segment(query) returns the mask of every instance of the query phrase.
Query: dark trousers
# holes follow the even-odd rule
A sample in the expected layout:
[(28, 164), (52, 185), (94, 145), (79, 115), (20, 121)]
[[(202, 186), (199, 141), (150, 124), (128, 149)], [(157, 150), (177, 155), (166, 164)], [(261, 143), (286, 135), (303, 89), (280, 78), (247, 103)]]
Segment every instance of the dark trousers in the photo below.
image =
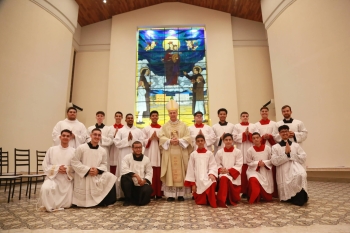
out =
[(107, 195), (98, 205), (99, 206), (106, 206), (111, 205), (115, 203), (117, 199), (116, 198), (116, 185), (114, 184), (110, 191)]
[(151, 198), (151, 195), (153, 191), (152, 187), (147, 182), (145, 185), (141, 186), (135, 186), (131, 176), (127, 174), (121, 177), (121, 187), (124, 193), (125, 199), (125, 201), (128, 201), (136, 205), (145, 205), (149, 203)]
[(302, 190), (295, 195), (296, 196), (290, 197), (292, 198), (287, 201), (289, 201), (293, 204), (295, 205), (302, 206), (308, 201), (308, 196), (304, 189), (302, 189)]

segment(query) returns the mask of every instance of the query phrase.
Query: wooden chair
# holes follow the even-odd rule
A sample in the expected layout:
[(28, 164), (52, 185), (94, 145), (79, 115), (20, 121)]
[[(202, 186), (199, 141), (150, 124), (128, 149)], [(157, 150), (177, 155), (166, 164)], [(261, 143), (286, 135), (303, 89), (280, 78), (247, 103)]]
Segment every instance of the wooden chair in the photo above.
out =
[[(38, 182), (44, 182), (46, 175), (44, 173), (42, 166), (42, 164), (46, 154), (46, 151), (40, 151), (36, 150), (37, 163), (36, 168), (36, 174), (40, 174), (43, 179), (41, 180), (36, 179), (35, 186), (34, 194), (36, 193), (37, 185)], [(40, 170), (39, 168), (40, 166)]]

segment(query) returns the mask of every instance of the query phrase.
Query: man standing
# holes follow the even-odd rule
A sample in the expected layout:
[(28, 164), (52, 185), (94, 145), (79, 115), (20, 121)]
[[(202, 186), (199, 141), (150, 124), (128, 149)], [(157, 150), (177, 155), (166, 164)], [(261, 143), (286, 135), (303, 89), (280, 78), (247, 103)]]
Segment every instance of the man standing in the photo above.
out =
[(163, 148), (161, 166), (161, 180), (164, 185), (164, 194), (167, 198), (167, 201), (174, 201), (177, 196), (178, 201), (184, 201), (185, 194), (190, 195), (192, 189), (183, 187), (190, 153), (192, 150), (191, 144), (192, 142), (188, 128), (185, 124), (177, 119), (179, 106), (174, 100), (170, 100), (166, 106), (169, 114), (170, 119), (161, 129), (159, 136), (159, 143)]
[(52, 136), (54, 145), (60, 145), (60, 139), (61, 131), (65, 129), (69, 129), (72, 133), (69, 143), (69, 146), (76, 148), (80, 145), (84, 143), (85, 143), (87, 136), (86, 131), (86, 127), (80, 122), (76, 119), (77, 114), (77, 110), (73, 107), (69, 107), (67, 110), (67, 118), (64, 120), (58, 122), (53, 129)]
[(216, 141), (214, 145), (214, 156), (218, 150), (224, 148), (223, 137), (226, 133), (232, 134), (234, 127), (234, 125), (233, 124), (226, 121), (227, 115), (227, 111), (225, 108), (221, 108), (216, 112), (218, 113), (219, 121), (218, 123), (213, 125), (212, 127), (214, 132), (216, 136)]
[(159, 116), (158, 111), (153, 110), (150, 114), (151, 124), (151, 125), (146, 127), (143, 129), (144, 137), (144, 142), (145, 148), (144, 155), (148, 157), (150, 159), (153, 171), (152, 186), (153, 192), (151, 195), (152, 197), (161, 198), (162, 196), (160, 176), (160, 172), (161, 158), (159, 144), (159, 140), (158, 136), (161, 129), (161, 127), (158, 123)]
[[(119, 155), (117, 163), (116, 175), (118, 178), (118, 183), (120, 182), (121, 172), (121, 167), (123, 158), (128, 154), (132, 153), (132, 144), (136, 141), (144, 142), (144, 136), (142, 131), (134, 126), (134, 118), (132, 114), (128, 113), (125, 118), (125, 122), (128, 124), (123, 127), (124, 128), (119, 129), (113, 141), (115, 146), (119, 149)], [(118, 185), (117, 193), (117, 197), (118, 199), (124, 197), (124, 196), (120, 187), (120, 185)]]
[(293, 204), (300, 206), (304, 205), (308, 200), (307, 187), (307, 175), (304, 165), (306, 158), (306, 154), (300, 146), (299, 144), (290, 140), (290, 130), (288, 125), (281, 125), (278, 129), (280, 136), (282, 139), (280, 142), (272, 147), (272, 155), (271, 162), (276, 166), (277, 170), (277, 174), (276, 174), (278, 189), (279, 197), (281, 201), (287, 201)]
[(40, 194), (40, 203), (41, 209), (45, 209), (49, 212), (57, 210), (61, 210), (65, 208), (69, 208), (72, 203), (73, 187), (73, 183), (74, 171), (71, 167), (71, 159), (74, 157), (75, 149), (71, 147), (69, 147), (69, 143), (72, 132), (66, 129), (61, 131), (60, 140), (61, 144), (57, 146), (50, 147), (46, 153), (42, 166), (46, 176), (44, 183), (41, 187)]
[(296, 142), (302, 146), (302, 142), (306, 140), (308, 132), (304, 125), (302, 121), (294, 119), (291, 117), (292, 111), (290, 105), (286, 105), (282, 107), (282, 114), (284, 118), (282, 121), (277, 122), (273, 132), (275, 139), (276, 143), (281, 141), (281, 137), (278, 131), (278, 128), (283, 125), (288, 125), (290, 130), (288, 136), (290, 141)]
[(261, 108), (260, 109), (260, 114), (262, 118), (260, 121), (255, 124), (257, 127), (260, 133), (262, 141), (261, 142), (261, 143), (271, 147), (276, 143), (273, 136), (273, 131), (276, 125), (276, 122), (269, 120), (269, 109), (265, 106)]
[(116, 201), (116, 189), (115, 184), (117, 177), (107, 171), (107, 154), (105, 150), (98, 145), (102, 134), (100, 129), (93, 129), (91, 135), (91, 142), (79, 146), (76, 150), (75, 155), (71, 161), (72, 166), (75, 171), (74, 181), (73, 204), (81, 207), (104, 206), (113, 205)]
[(150, 159), (142, 154), (142, 143), (136, 140), (132, 145), (133, 153), (128, 154), (123, 158), (121, 170), (121, 187), (123, 191), (125, 196), (125, 200), (123, 206), (128, 206), (132, 204), (139, 205), (147, 205), (150, 201), (152, 190), (151, 182), (153, 174), (152, 167)]
[(192, 139), (192, 148), (193, 146), (195, 151), (197, 148), (196, 141), (195, 139), (197, 135), (203, 135), (205, 138), (205, 143), (204, 145), (205, 149), (212, 151), (212, 150), (211, 146), (215, 143), (216, 139), (216, 136), (213, 130), (210, 126), (203, 124), (203, 113), (199, 111), (194, 114), (195, 125), (189, 127), (190, 134)]
[[(110, 147), (109, 156), (110, 168), (110, 172), (115, 175), (116, 173), (116, 167), (118, 163), (119, 151), (119, 150), (113, 143)], [(114, 119), (115, 117), (115, 124), (112, 126), (110, 127), (114, 128), (113, 139), (115, 138), (117, 133), (119, 129), (121, 129), (124, 125), (121, 124), (121, 119), (122, 121), (123, 116), (122, 112), (118, 111), (115, 114)], [(112, 131), (113, 133), (113, 128)]]
[[(110, 127), (104, 125), (103, 122), (105, 118), (105, 114), (103, 111), (99, 111), (96, 113), (96, 117), (97, 123), (94, 125), (89, 127), (88, 130), (88, 135), (90, 135), (93, 129), (97, 128), (101, 130), (102, 134), (101, 141), (100, 139), (99, 145), (106, 150), (107, 154), (107, 167), (108, 171), (110, 170), (109, 163), (109, 148), (113, 143), (113, 132), (114, 130)], [(87, 142), (90, 142), (91, 138), (89, 137), (88, 136)]]

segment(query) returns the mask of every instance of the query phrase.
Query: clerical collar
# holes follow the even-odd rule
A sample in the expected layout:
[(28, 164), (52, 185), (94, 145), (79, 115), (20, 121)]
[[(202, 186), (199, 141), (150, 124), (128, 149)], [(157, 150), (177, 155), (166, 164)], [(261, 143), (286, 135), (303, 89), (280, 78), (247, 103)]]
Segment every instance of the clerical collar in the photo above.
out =
[(203, 128), (204, 126), (204, 124), (202, 123), (200, 124), (195, 124), (193, 125), (197, 128)]
[(286, 123), (292, 123), (294, 119), (292, 118), (288, 119), (290, 120), (283, 119), (283, 122)]
[(234, 146), (232, 146), (232, 147), (228, 149), (229, 148), (224, 147), (224, 152), (233, 152), (234, 150)]
[(260, 152), (264, 151), (265, 147), (265, 144), (261, 144), (259, 147), (255, 146), (253, 146), (253, 147), (256, 152)]
[(224, 126), (225, 126), (229, 123), (226, 121), (223, 123), (219, 121), (219, 125)]
[(245, 126), (249, 125), (249, 122), (241, 122), (240, 124), (243, 126)]
[(114, 128), (118, 128), (119, 129), (123, 127), (123, 125), (121, 124), (114, 124), (114, 126), (113, 124)]
[(95, 126), (96, 128), (103, 129), (105, 125), (103, 123), (100, 125), (99, 126), (96, 122)]
[(259, 121), (261, 124), (262, 125), (266, 125), (270, 123), (270, 120), (268, 119), (262, 119)]
[(158, 123), (154, 124), (152, 123), (150, 126), (153, 128), (161, 128), (161, 125), (157, 124)]
[[(279, 143), (281, 147), (282, 147), (286, 146), (286, 142), (283, 140), (282, 139)], [(288, 138), (288, 141), (289, 145), (292, 145), (292, 140), (291, 142)]]
[(98, 149), (99, 147), (99, 145), (95, 146), (94, 147), (90, 141), (89, 143), (87, 143), (90, 149)]
[(208, 151), (204, 148), (201, 148), (203, 149), (198, 148), (197, 151), (199, 153), (205, 153)]
[(136, 161), (142, 161), (143, 159), (143, 154), (140, 155), (142, 156), (137, 157), (134, 153), (133, 155), (133, 159)]

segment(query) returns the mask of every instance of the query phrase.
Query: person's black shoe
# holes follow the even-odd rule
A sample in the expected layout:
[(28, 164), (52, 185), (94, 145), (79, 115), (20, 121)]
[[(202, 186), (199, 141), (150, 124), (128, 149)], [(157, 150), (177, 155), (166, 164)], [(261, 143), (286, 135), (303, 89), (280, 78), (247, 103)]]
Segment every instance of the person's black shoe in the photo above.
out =
[(194, 196), (192, 196), (192, 200), (195, 200)]
[(183, 196), (178, 196), (178, 201), (184, 201), (185, 200)]
[(155, 196), (155, 199), (162, 199), (162, 196)]
[(248, 198), (248, 195), (243, 193), (241, 196), (241, 198)]
[(130, 206), (132, 204), (128, 201), (125, 201), (123, 204), (123, 206)]
[(169, 202), (175, 201), (175, 198), (171, 197), (168, 197), (167, 200)]
[(117, 201), (125, 201), (125, 197), (120, 197), (122, 198), (118, 198)]

